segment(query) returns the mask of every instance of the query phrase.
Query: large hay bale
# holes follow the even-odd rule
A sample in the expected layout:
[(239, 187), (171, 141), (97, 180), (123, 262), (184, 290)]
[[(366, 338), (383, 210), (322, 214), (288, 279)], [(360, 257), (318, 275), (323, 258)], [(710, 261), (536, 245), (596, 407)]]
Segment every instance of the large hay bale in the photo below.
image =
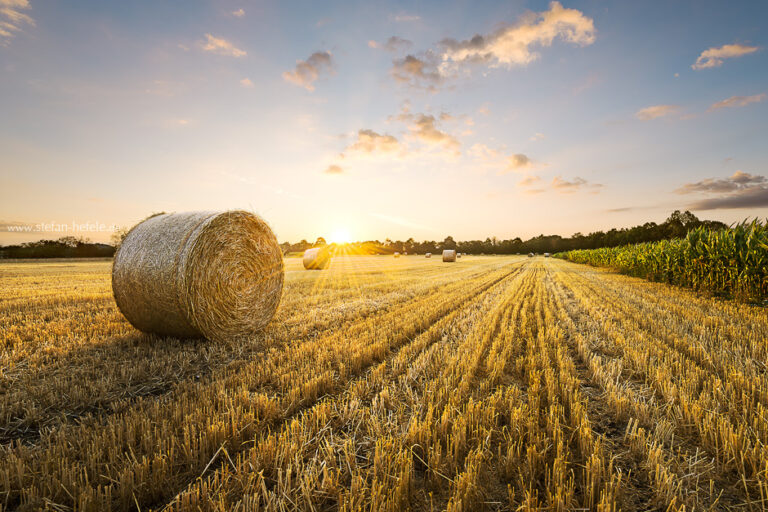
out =
[(305, 269), (312, 270), (321, 270), (325, 269), (330, 265), (331, 259), (330, 250), (326, 247), (315, 247), (317, 248), (312, 248), (305, 251), (303, 257), (303, 265)]
[(425, 254), (425, 258), (431, 258), (432, 254), (428, 252), (428, 253)]
[(443, 250), (442, 255), (442, 261), (445, 262), (456, 262), (457, 257), (456, 250)]
[(178, 337), (204, 337), (212, 340), (227, 339), (253, 334), (266, 326), (274, 315), (281, 298), (284, 275), (282, 254), (274, 234), (266, 223), (256, 215), (245, 211), (193, 212), (156, 215), (138, 224), (127, 234), (115, 256), (112, 271), (113, 294), (120, 311), (135, 328), (145, 332)]

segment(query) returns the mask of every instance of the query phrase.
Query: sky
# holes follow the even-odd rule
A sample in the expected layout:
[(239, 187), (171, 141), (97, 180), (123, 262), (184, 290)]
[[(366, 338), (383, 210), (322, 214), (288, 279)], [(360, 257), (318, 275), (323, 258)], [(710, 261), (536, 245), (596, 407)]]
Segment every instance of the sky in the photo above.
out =
[(0, 0), (0, 245), (70, 235), (106, 242), (114, 227), (131, 226), (155, 211), (248, 209), (264, 217), (281, 242), (317, 238), (440, 240), (450, 235), (459, 240), (581, 233), (664, 220), (674, 209), (689, 209), (701, 218), (733, 222), (768, 215), (768, 2), (660, 1), (476, 1), (399, 3), (198, 1), (131, 1)]

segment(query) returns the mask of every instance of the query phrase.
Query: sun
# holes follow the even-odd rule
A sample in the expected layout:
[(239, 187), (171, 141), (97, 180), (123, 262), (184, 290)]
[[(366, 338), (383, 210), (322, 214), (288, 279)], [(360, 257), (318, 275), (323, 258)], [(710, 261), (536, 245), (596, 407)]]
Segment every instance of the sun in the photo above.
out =
[(343, 244), (347, 244), (351, 242), (351, 236), (348, 230), (344, 228), (336, 228), (330, 236), (329, 242), (340, 245)]

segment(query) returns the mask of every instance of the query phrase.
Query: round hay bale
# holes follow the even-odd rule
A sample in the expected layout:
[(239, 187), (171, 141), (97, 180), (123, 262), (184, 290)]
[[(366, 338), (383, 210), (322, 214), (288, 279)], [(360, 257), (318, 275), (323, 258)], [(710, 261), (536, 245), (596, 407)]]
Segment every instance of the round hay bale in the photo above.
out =
[(399, 258), (400, 257), (400, 253), (398, 252), (394, 252), (394, 256), (395, 258)]
[(325, 269), (330, 265), (331, 259), (331, 255), (329, 249), (326, 247), (315, 247), (317, 248), (312, 248), (305, 251), (303, 257), (303, 265), (305, 269), (312, 270), (321, 270)]
[(431, 258), (432, 254), (430, 253), (426, 253), (425, 256), (425, 258), (429, 258), (427, 259)]
[(534, 253), (529, 253), (528, 256), (530, 258), (534, 257)]
[(112, 271), (113, 294), (118, 307), (129, 322), (137, 329), (145, 332), (182, 338), (203, 337), (213, 340), (230, 339), (255, 333), (267, 325), (274, 315), (281, 298), (284, 275), (282, 253), (273, 232), (260, 217), (245, 211), (191, 212), (158, 215), (148, 218), (131, 229), (115, 255)]
[(549, 258), (551, 255), (550, 253), (546, 252), (545, 251), (544, 256), (545, 258)]
[(445, 262), (456, 262), (457, 257), (456, 250), (443, 250), (442, 255), (442, 261)]

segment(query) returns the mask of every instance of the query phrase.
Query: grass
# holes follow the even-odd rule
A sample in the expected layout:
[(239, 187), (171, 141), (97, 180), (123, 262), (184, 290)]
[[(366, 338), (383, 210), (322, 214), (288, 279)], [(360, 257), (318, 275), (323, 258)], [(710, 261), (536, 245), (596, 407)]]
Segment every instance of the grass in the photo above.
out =
[(300, 258), (286, 259), (286, 288), (278, 315), (262, 335), (234, 344), (153, 337), (135, 332), (116, 309), (110, 290), (110, 261), (0, 262), (0, 510), (457, 510), (764, 510), (768, 505), (768, 376), (768, 313), (760, 308), (698, 296), (690, 291), (550, 258), (471, 257), (449, 265), (419, 256), (339, 257), (327, 272), (304, 272)]

